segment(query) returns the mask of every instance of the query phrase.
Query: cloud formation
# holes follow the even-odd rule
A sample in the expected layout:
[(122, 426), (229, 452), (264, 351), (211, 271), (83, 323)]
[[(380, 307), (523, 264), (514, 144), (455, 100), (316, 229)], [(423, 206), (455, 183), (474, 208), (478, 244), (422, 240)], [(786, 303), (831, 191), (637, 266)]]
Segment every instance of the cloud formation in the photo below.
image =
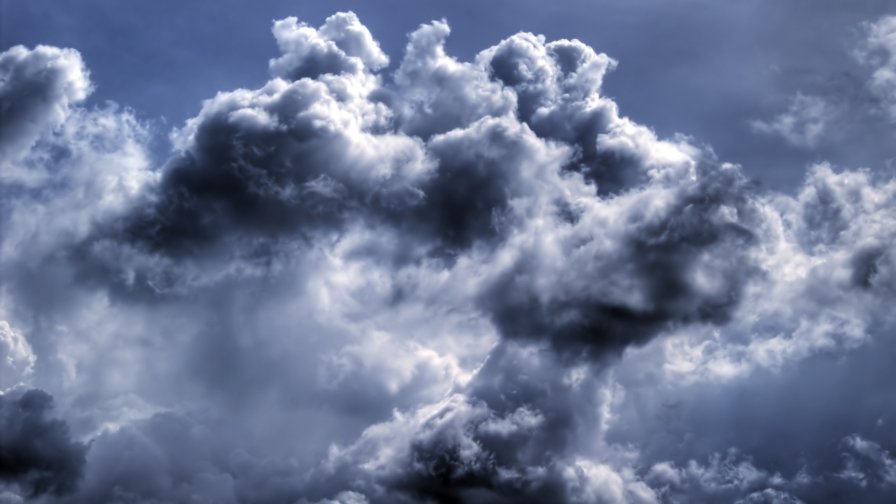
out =
[(4, 389), (14, 386), (23, 378), (27, 377), (32, 371), (35, 361), (34, 353), (28, 342), (21, 333), (15, 330), (5, 321), (0, 321), (0, 371), (0, 388)]
[[(893, 493), (896, 440), (886, 427), (896, 413), (880, 384), (890, 377), (896, 259), (896, 182), (866, 170), (838, 170), (824, 163), (812, 167), (794, 195), (765, 191), (692, 138), (666, 138), (622, 115), (600, 86), (617, 62), (582, 43), (519, 32), (463, 62), (447, 53), (448, 23), (436, 20), (410, 33), (405, 53), (393, 72), (377, 41), (353, 13), (339, 13), (316, 28), (290, 17), (273, 23), (281, 55), (269, 61), (271, 79), (259, 88), (219, 92), (171, 136), (174, 151), (160, 167), (150, 161), (148, 129), (125, 108), (80, 106), (92, 86), (78, 52), (71, 49), (14, 47), (0, 55), (0, 96), (4, 111), (0, 278), (0, 339), (4, 387), (22, 381), (51, 390), (67, 423), (47, 417), (52, 396), (36, 390), (0, 395), (0, 432), (13, 455), (1, 473), (10, 495), (47, 502), (558, 502), (583, 503), (884, 501)], [(810, 145), (824, 129), (808, 98), (799, 96), (785, 117), (758, 126)], [(826, 377), (824, 394), (811, 384)]]
[(74, 491), (84, 471), (86, 447), (71, 439), (68, 426), (62, 421), (48, 416), (54, 402), (50, 395), (40, 389), (7, 391), (0, 396), (0, 484), (11, 485), (14, 490), (29, 498), (50, 494), (61, 496)]

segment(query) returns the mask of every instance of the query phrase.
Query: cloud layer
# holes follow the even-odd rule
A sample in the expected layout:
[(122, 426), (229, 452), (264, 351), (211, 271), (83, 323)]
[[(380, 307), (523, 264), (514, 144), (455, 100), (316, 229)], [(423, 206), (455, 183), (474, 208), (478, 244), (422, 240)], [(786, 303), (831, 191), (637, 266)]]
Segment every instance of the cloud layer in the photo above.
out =
[[(663, 138), (623, 115), (600, 88), (617, 62), (576, 40), (551, 40), (519, 32), (463, 62), (445, 51), (449, 25), (441, 20), (419, 26), (395, 67), (354, 13), (339, 13), (316, 28), (289, 17), (272, 25), (280, 55), (269, 61), (270, 80), (258, 88), (223, 91), (203, 102), (197, 115), (171, 133), (172, 154), (158, 166), (150, 160), (150, 132), (127, 108), (82, 106), (93, 84), (74, 49), (13, 47), (0, 55), (0, 226), (0, 365), (5, 392), (0, 397), (0, 478), (7, 498), (52, 502), (284, 502), (308, 503), (493, 502), (884, 502), (896, 492), (892, 401), (888, 400), (896, 271), (896, 182), (868, 171), (814, 165), (794, 195), (765, 191), (690, 137)], [(788, 113), (756, 127), (810, 148), (828, 117), (799, 94)], [(887, 19), (872, 26), (869, 45), (885, 47)], [(48, 414), (54, 396), (59, 419)]]

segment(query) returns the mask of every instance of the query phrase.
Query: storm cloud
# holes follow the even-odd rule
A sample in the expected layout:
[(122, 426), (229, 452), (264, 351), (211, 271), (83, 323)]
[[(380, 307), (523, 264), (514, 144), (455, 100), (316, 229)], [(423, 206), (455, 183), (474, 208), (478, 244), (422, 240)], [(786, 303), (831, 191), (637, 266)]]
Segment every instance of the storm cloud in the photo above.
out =
[(86, 446), (72, 440), (69, 429), (65, 422), (51, 417), (49, 413), (53, 405), (53, 397), (40, 389), (6, 391), (0, 398), (0, 481), (27, 497), (36, 497), (46, 494), (61, 496), (73, 492), (84, 471)]
[[(896, 275), (896, 181), (882, 173), (815, 163), (791, 194), (761, 188), (741, 166), (720, 160), (710, 147), (682, 134), (667, 138), (624, 115), (603, 89), (618, 61), (578, 41), (518, 32), (464, 60), (449, 53), (447, 20), (427, 22), (409, 34), (403, 56), (391, 59), (357, 15), (334, 13), (317, 28), (294, 17), (274, 21), (272, 31), (280, 54), (268, 60), (269, 79), (258, 87), (221, 91), (203, 102), (194, 116), (168, 134), (173, 148), (161, 161), (152, 152), (153, 128), (126, 107), (84, 104), (94, 86), (76, 49), (16, 46), (0, 54), (0, 227), (0, 371), (0, 475), (6, 498), (44, 502), (292, 502), (301, 503), (532, 502), (607, 503), (887, 501), (896, 491), (896, 441), (888, 427), (896, 412), (887, 396)], [(752, 126), (810, 150), (839, 115), (800, 93), (785, 113)], [(885, 100), (889, 17), (868, 23), (856, 54), (877, 66), (867, 88)]]

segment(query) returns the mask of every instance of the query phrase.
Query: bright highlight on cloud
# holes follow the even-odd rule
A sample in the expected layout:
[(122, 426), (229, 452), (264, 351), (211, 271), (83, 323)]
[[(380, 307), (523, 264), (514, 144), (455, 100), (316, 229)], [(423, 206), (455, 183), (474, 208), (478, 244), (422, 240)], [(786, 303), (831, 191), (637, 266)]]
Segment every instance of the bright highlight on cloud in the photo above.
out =
[[(803, 186), (792, 195), (763, 190), (692, 137), (663, 138), (625, 116), (600, 88), (617, 62), (582, 43), (519, 32), (463, 62), (445, 51), (449, 24), (436, 20), (412, 32), (403, 56), (390, 59), (354, 13), (338, 13), (316, 29), (292, 17), (274, 22), (273, 33), (281, 53), (269, 61), (270, 80), (259, 88), (223, 91), (203, 102), (197, 115), (171, 133), (174, 150), (160, 167), (149, 161), (150, 132), (127, 108), (81, 106), (93, 85), (76, 49), (13, 47), (0, 55), (0, 371), (0, 500), (48, 502), (348, 503), (479, 502), (660, 503), (693, 502), (785, 503), (839, 501), (885, 502), (896, 493), (892, 399), (892, 303), (896, 294), (896, 180), (821, 163), (808, 170)], [(808, 147), (821, 138), (828, 109), (799, 94), (787, 113), (754, 127)], [(886, 48), (886, 18), (869, 31), (871, 48)], [(885, 64), (869, 86), (886, 87)]]

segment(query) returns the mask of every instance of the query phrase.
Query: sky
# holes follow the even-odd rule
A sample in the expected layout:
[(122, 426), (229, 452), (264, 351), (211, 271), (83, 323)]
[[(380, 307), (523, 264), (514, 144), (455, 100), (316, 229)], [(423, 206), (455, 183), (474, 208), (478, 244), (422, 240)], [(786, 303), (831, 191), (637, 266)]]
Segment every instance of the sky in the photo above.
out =
[(627, 0), (409, 2), (396, 0), (212, 2), (0, 0), (0, 503), (603, 503), (607, 504), (893, 502), (896, 497), (894, 302), (896, 298), (896, 9), (886, 1), (752, 0), (747, 2)]

